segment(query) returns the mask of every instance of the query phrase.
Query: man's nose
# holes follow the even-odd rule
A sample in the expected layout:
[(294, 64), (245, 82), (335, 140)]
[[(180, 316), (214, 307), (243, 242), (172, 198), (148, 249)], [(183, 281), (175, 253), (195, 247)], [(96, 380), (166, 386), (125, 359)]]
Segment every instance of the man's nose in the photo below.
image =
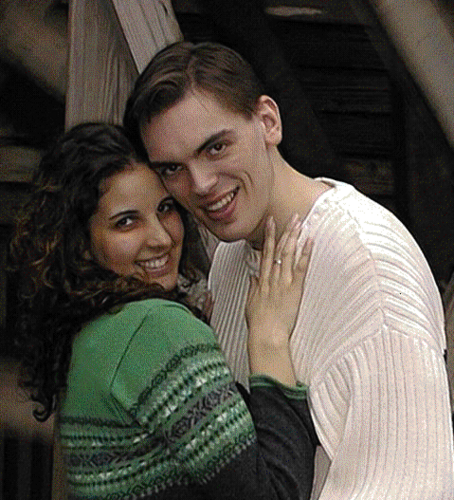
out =
[(199, 195), (205, 195), (209, 193), (217, 183), (217, 175), (212, 169), (208, 167), (194, 166), (189, 167), (191, 178), (192, 184), (192, 188), (195, 193)]

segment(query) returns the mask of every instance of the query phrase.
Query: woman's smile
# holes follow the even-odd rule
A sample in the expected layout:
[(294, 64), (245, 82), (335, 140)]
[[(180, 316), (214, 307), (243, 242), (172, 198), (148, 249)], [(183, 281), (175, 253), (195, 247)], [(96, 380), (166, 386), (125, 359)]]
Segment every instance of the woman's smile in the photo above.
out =
[(97, 210), (90, 220), (91, 255), (99, 264), (123, 276), (135, 276), (142, 281), (159, 284), (167, 290), (174, 288), (177, 284), (179, 263), (181, 256), (184, 233), (183, 224), (174, 201), (169, 195), (156, 173), (143, 164), (135, 163), (124, 170), (109, 177), (101, 187), (104, 192), (101, 196)]

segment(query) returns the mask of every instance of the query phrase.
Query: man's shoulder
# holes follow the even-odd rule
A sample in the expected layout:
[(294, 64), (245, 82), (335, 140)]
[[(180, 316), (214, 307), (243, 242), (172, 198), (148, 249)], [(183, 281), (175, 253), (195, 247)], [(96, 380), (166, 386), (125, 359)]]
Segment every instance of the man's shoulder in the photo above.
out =
[(320, 220), (320, 224), (315, 224), (324, 232), (330, 233), (335, 232), (338, 238), (350, 238), (353, 233), (368, 235), (365, 239), (377, 237), (384, 233), (391, 235), (398, 240), (405, 240), (415, 246), (412, 235), (394, 213), (376, 201), (357, 190), (354, 186), (338, 181), (323, 178), (322, 180), (331, 185), (332, 189), (328, 191), (315, 204), (309, 216), (311, 224)]

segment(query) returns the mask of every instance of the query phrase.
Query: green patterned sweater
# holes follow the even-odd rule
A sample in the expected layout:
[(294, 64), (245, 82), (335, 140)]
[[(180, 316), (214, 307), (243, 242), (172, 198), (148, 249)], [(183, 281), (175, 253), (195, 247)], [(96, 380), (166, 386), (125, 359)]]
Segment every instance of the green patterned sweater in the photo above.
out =
[(308, 498), (312, 481), (315, 438), (307, 407), (305, 388), (286, 388), (264, 377), (252, 377), (249, 409), (234, 382), (211, 329), (179, 304), (159, 299), (128, 303), (115, 313), (102, 316), (84, 328), (74, 342), (67, 389), (59, 415), (59, 427), (71, 499), (128, 499), (257, 498)]

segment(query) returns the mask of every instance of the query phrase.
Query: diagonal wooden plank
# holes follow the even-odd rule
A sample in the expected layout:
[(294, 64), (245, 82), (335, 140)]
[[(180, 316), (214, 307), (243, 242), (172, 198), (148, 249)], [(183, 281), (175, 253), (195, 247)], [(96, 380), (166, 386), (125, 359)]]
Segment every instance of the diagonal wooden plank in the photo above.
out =
[(75, 0), (70, 3), (69, 30), (70, 45), (68, 71), (68, 86), (66, 100), (66, 115), (65, 126), (68, 128), (78, 123), (97, 120), (120, 123), (125, 102), (135, 79), (138, 74), (131, 57), (115, 14), (110, 3), (99, 0)]
[(70, 4), (69, 29), (70, 42), (67, 98), (66, 103), (66, 128), (85, 121), (97, 120), (120, 123), (122, 118), (125, 103), (138, 74), (158, 50), (182, 37), (169, 0), (73, 0)]
[(440, 3), (436, 3), (432, 0), (395, 0), (391, 2), (387, 0), (350, 0), (351, 4), (356, 11), (359, 18), (364, 19), (365, 8), (361, 4), (370, 5), (382, 24), (399, 55), (405, 63), (406, 67), (425, 95), (433, 110), (450, 143), (454, 147), (454, 80), (452, 76), (454, 72), (454, 34), (452, 26), (444, 12)]
[(183, 38), (173, 10), (172, 4), (170, 0), (132, 0), (128, 1), (120, 0), (111, 0), (136, 67), (139, 73), (143, 70), (155, 53), (166, 46)]

